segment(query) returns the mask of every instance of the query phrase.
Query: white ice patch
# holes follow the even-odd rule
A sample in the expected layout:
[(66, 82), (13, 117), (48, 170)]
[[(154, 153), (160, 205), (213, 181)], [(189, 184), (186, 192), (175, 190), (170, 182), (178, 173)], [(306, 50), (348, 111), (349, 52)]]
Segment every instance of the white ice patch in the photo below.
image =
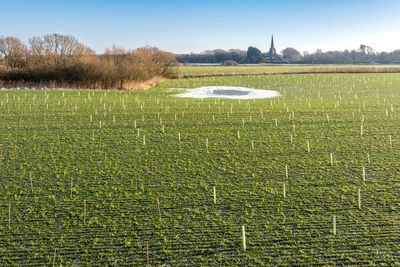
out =
[(180, 89), (187, 92), (176, 95), (176, 97), (187, 98), (214, 98), (237, 99), (255, 99), (270, 98), (280, 96), (279, 92), (273, 90), (269, 90), (249, 88), (244, 87), (224, 86), (210, 86), (206, 87), (202, 87), (193, 89)]

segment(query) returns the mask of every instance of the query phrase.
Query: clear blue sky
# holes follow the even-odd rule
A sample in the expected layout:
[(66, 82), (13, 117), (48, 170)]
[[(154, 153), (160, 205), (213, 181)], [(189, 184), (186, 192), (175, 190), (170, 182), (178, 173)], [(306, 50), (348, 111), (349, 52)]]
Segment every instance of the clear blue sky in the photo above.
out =
[(329, 50), (355, 49), (362, 43), (374, 47), (377, 51), (400, 49), (400, 0), (274, 0), (198, 0), (69, 0), (0, 0), (0, 35), (18, 37), (25, 41), (30, 37), (50, 33), (71, 34), (87, 45), (99, 52), (114, 44), (131, 49), (147, 45), (156, 46), (162, 49), (178, 53), (196, 52), (218, 48), (226, 49), (233, 48), (246, 49), (250, 45), (258, 47), (264, 52), (268, 49), (270, 35), (274, 34), (278, 52), (286, 47), (294, 47), (301, 51), (308, 51), (312, 52), (316, 49)]

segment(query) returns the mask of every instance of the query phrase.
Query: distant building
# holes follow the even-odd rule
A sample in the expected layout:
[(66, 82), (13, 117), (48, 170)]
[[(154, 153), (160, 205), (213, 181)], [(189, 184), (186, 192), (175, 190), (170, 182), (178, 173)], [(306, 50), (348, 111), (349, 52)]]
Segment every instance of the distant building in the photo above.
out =
[(276, 53), (276, 50), (274, 44), (274, 39), (272, 34), (271, 41), (271, 45), (269, 51), (264, 59), (264, 63), (282, 63), (286, 62)]

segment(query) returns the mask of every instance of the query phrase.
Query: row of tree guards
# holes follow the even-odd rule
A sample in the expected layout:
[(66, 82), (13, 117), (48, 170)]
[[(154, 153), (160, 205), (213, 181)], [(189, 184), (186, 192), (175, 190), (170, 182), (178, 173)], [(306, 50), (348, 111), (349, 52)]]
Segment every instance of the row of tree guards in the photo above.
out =
[[(245, 225), (242, 225), (242, 242), (243, 250), (246, 250), (247, 246), (246, 241), (246, 236)], [(335, 234), (336, 236), (337, 232), (336, 215), (333, 215), (332, 228), (332, 232), (334, 236)], [(215, 206), (217, 203), (217, 195), (216, 186), (213, 186), (213, 200)], [(357, 192), (358, 200), (358, 207), (361, 211), (361, 191), (359, 188)], [(286, 198), (286, 186), (284, 182), (283, 185), (283, 197)]]
[[(242, 244), (243, 250), (247, 250), (246, 235), (246, 230), (245, 225), (242, 225)], [(337, 235), (337, 226), (336, 215), (333, 215), (332, 226), (332, 231), (333, 235)], [(362, 206), (361, 201), (361, 191), (359, 188), (357, 191), (357, 197), (358, 209), (361, 209)], [(213, 186), (213, 201), (214, 205), (217, 205), (217, 191), (216, 186)], [(282, 192), (283, 198), (287, 197), (286, 187), (286, 183), (282, 183)], [(365, 183), (366, 180), (366, 171), (364, 165), (362, 168), (362, 178)], [(286, 179), (289, 179), (289, 168), (287, 164), (285, 166), (285, 175)], [(333, 153), (330, 153), (329, 156), (330, 160), (329, 162), (332, 167), (334, 164), (334, 160)], [(311, 153), (311, 148), (310, 141), (307, 139), (306, 144), (308, 153)], [(208, 153), (209, 144), (209, 140), (207, 137), (205, 140), (205, 147)], [(251, 146), (253, 150), (255, 147), (255, 141), (251, 139)], [(181, 134), (182, 133), (178, 132), (178, 141), (181, 142)], [(392, 138), (390, 134), (389, 139), (390, 145), (392, 148)], [(237, 132), (237, 139), (241, 138), (239, 129)], [(360, 135), (363, 135), (363, 129), (361, 124)], [(367, 152), (367, 159), (370, 164), (370, 156)], [(143, 145), (147, 144), (145, 143), (145, 135), (143, 135)], [(327, 121), (329, 124), (329, 115), (327, 115)], [(278, 122), (275, 118), (275, 125), (277, 126)], [(291, 133), (291, 142), (293, 142), (293, 136)], [(136, 127), (136, 120), (135, 122), (135, 129)], [(139, 134), (139, 128), (138, 130), (138, 136)], [(175, 118), (176, 120), (176, 113)], [(212, 118), (215, 119), (215, 117)]]

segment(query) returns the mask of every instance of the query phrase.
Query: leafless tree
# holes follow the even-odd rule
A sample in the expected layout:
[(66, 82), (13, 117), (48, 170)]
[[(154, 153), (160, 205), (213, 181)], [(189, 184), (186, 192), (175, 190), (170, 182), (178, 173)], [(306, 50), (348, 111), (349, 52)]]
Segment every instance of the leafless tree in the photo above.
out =
[(31, 63), (36, 66), (45, 63), (45, 47), (44, 43), (43, 38), (39, 37), (33, 37), (28, 40), (29, 47), (29, 51), (31, 56), (30, 64)]
[(72, 84), (86, 85), (92, 88), (126, 88), (128, 83), (149, 80), (155, 77), (170, 77), (173, 72), (173, 67), (177, 64), (175, 56), (171, 54), (152, 47), (146, 47), (131, 51), (115, 46), (105, 51), (104, 55), (96, 55), (94, 51), (82, 44), (74, 36), (55, 34), (51, 34), (40, 37), (34, 37), (28, 40), (28, 47), (15, 37), (0, 38), (0, 61), (7, 61), (8, 68), (0, 67), (0, 78), (7, 81), (52, 82)]
[(12, 68), (21, 67), (25, 65), (26, 63), (27, 52), (27, 48), (18, 38), (12, 37), (5, 37), (1, 36), (0, 39), (0, 56), (4, 58), (7, 65)]
[(94, 51), (80, 43), (75, 37), (68, 35), (53, 34), (49, 34), (42, 37), (37, 37), (30, 39), (31, 50), (35, 55), (44, 56), (57, 66), (68, 63), (68, 59), (77, 56), (81, 56), (94, 53)]
[(124, 55), (129, 53), (129, 51), (121, 47), (119, 47), (115, 45), (114, 45), (110, 48), (106, 48), (104, 54), (107, 55)]

